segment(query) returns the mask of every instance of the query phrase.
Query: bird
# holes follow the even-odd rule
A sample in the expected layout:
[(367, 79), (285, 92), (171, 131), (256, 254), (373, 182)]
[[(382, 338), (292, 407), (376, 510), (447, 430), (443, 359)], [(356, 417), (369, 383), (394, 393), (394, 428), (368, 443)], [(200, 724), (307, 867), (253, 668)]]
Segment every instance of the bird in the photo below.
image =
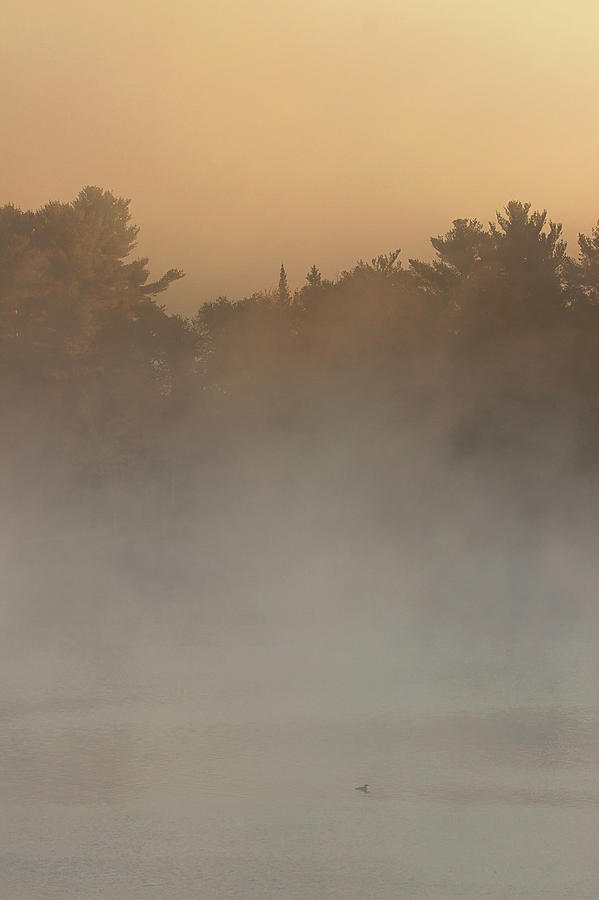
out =
[(365, 792), (363, 793), (368, 793), (368, 784), (364, 784), (363, 786), (359, 786), (355, 788), (355, 790)]

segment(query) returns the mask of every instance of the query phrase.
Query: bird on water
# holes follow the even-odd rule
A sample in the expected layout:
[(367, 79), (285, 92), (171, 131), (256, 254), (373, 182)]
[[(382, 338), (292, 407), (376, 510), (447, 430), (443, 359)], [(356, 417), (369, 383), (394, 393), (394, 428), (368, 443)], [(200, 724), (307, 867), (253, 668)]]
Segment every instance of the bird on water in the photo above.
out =
[(366, 793), (368, 793), (368, 784), (364, 784), (363, 786), (359, 786), (354, 789)]

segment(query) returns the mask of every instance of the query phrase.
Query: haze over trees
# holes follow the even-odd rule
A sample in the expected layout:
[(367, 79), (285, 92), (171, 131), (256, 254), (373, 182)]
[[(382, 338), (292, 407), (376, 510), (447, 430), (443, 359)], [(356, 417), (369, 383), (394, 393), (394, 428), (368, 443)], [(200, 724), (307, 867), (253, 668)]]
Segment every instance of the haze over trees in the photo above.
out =
[(236, 301), (223, 297), (201, 304), (191, 319), (170, 314), (158, 300), (183, 273), (175, 268), (149, 282), (148, 259), (133, 256), (138, 229), (130, 221), (129, 202), (97, 187), (86, 187), (72, 203), (51, 202), (37, 211), (22, 211), (9, 204), (0, 209), (0, 392), (4, 438), (2, 479), (8, 492), (72, 480), (103, 497), (116, 483), (137, 481), (163, 505), (162, 485), (176, 474), (180, 484), (199, 461), (286, 433), (308, 442), (319, 434), (368, 432), (384, 423), (384, 441), (416, 422), (434, 423), (435, 434), (452, 453), (500, 455), (528, 452), (546, 423), (566, 430), (576, 466), (591, 462), (599, 430), (599, 224), (590, 235), (580, 235), (577, 257), (569, 257), (560, 226), (526, 203), (511, 201), (489, 225), (458, 217), (444, 235), (432, 238), (434, 261), (401, 260), (399, 250), (381, 254), (329, 280), (312, 264), (303, 286), (291, 294), (283, 264), (277, 286)]

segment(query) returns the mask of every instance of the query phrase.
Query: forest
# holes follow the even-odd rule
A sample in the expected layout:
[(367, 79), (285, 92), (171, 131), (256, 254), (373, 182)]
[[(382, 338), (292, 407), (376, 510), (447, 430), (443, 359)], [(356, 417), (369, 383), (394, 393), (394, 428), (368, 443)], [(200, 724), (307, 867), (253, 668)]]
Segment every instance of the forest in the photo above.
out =
[(151, 516), (177, 511), (201, 469), (238, 454), (260, 453), (266, 447), (305, 449), (330, 440), (393, 455), (393, 446), (407, 430), (417, 430), (421, 440), (442, 446), (451, 459), (473, 459), (514, 472), (553, 453), (559, 444), (566, 467), (585, 473), (595, 465), (599, 420), (599, 224), (590, 235), (580, 234), (576, 257), (568, 254), (561, 227), (528, 203), (512, 201), (488, 224), (457, 217), (444, 235), (432, 238), (434, 261), (401, 260), (399, 249), (356, 264), (331, 281), (313, 264), (302, 287), (291, 293), (283, 264), (277, 285), (236, 301), (223, 296), (199, 305), (195, 316), (172, 315), (160, 301), (171, 284), (185, 274), (176, 268), (149, 282), (149, 260), (133, 256), (139, 229), (130, 221), (129, 201), (97, 187), (85, 187), (72, 203), (52, 202), (33, 212), (9, 204), (0, 209), (0, 398), (3, 426), (1, 458), (3, 495), (24, 515), (26, 533), (36, 532), (22, 498), (64, 507), (69, 496), (86, 496), (109, 508), (118, 523), (120, 486), (137, 491)]

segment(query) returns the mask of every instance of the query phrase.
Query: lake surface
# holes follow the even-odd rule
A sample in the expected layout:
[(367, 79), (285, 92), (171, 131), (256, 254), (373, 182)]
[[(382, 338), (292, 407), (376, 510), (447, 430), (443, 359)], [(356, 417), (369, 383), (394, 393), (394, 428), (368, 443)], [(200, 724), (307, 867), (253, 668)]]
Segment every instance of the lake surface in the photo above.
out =
[[(0, 853), (1, 896), (15, 900), (164, 900), (296, 898), (302, 900), (369, 898), (596, 898), (599, 894), (599, 741), (595, 641), (583, 634), (534, 642), (503, 642), (477, 646), (441, 631), (423, 654), (409, 639), (374, 638), (349, 627), (344, 634), (293, 629), (253, 625), (231, 637), (224, 630), (167, 646), (151, 635), (112, 659), (104, 645), (91, 652), (67, 646), (59, 656), (40, 645), (24, 653), (20, 670), (13, 661), (1, 706)], [(367, 796), (353, 789), (366, 781), (371, 787)]]

